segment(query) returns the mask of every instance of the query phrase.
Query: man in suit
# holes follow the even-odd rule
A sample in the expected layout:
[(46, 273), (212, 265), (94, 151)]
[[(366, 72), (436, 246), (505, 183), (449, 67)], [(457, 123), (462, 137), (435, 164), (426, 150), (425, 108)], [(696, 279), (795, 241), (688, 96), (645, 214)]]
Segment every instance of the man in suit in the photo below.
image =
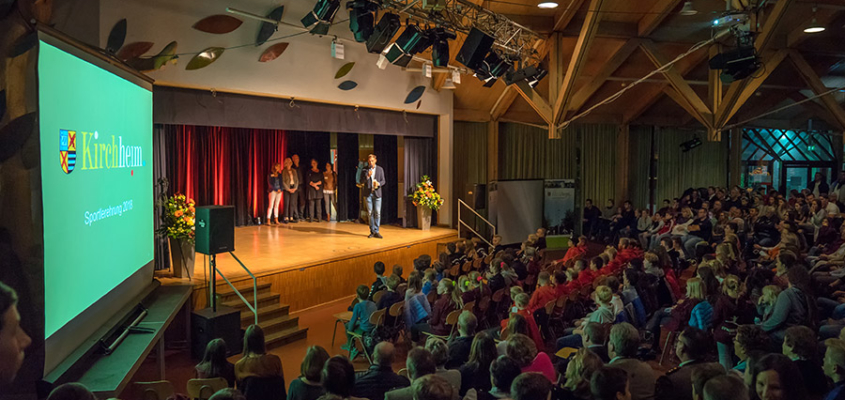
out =
[(655, 394), (655, 400), (668, 400), (672, 399), (685, 400), (693, 400), (691, 375), (693, 371), (703, 363), (712, 344), (709, 335), (704, 331), (688, 326), (677, 338), (675, 349), (677, 355), (681, 362), (678, 366), (670, 370), (656, 381)]
[(375, 347), (373, 354), (373, 359), (374, 363), (364, 375), (357, 378), (351, 394), (355, 397), (371, 399), (384, 399), (385, 393), (396, 388), (405, 388), (410, 385), (410, 381), (406, 378), (395, 373), (392, 368), (392, 364), (394, 359), (395, 349), (394, 345), (388, 342), (380, 342)]
[(369, 217), (370, 229), (370, 234), (367, 238), (382, 238), (379, 232), (380, 220), (380, 215), (382, 200), (382, 188), (386, 183), (384, 172), (382, 168), (376, 165), (377, 158), (373, 153), (368, 156), (368, 166), (362, 177), (363, 181), (358, 183), (363, 184), (365, 198)]
[[(408, 354), (406, 362), (406, 366), (409, 376), (414, 382), (426, 375), (433, 375), (436, 370), (434, 359), (431, 353), (423, 348), (414, 348)], [(393, 390), (385, 393), (384, 400), (413, 400), (413, 386)]]
[(622, 322), (612, 327), (608, 344), (608, 352), (611, 359), (609, 366), (627, 371), (630, 392), (632, 400), (649, 400), (654, 397), (655, 377), (652, 368), (647, 364), (635, 358), (640, 344), (639, 333), (631, 324)]

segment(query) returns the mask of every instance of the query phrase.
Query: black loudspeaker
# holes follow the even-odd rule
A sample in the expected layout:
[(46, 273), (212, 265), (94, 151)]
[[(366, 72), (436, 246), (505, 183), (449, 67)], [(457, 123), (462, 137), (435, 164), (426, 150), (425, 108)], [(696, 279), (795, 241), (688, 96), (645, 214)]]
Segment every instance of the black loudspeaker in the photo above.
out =
[(486, 184), (466, 184), (465, 193), (466, 202), (475, 209), (477, 210), (486, 208), (486, 199), (487, 195)]
[(458, 62), (473, 70), (478, 68), (490, 50), (494, 42), (494, 38), (475, 28), (472, 28), (456, 58)]
[(216, 314), (211, 308), (203, 309), (192, 313), (191, 320), (191, 345), (192, 357), (196, 359), (201, 359), (209, 342), (214, 339), (220, 338), (224, 340), (228, 351), (228, 356), (238, 354), (242, 352), (242, 341), (240, 325), (240, 311), (233, 308), (218, 306)]
[(209, 255), (234, 251), (234, 206), (203, 206), (196, 208), (196, 252)]
[(390, 13), (385, 13), (381, 18), (376, 26), (375, 25), (374, 31), (367, 40), (366, 45), (368, 52), (378, 54), (382, 52), (387, 46), (392, 38), (401, 27), (400, 17), (396, 14)]

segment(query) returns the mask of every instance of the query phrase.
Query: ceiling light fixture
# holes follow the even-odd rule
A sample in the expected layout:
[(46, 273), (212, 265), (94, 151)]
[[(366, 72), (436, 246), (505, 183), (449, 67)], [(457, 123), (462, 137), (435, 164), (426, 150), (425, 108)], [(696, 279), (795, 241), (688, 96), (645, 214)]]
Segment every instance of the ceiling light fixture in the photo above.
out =
[(697, 15), (698, 11), (694, 9), (693, 5), (691, 0), (687, 0), (689, 1), (686, 1), (681, 11), (680, 10), (680, 15), (687, 16)]
[(538, 4), (538, 8), (545, 9), (552, 9), (557, 8), (559, 4), (557, 2), (551, 1), (542, 1)]
[(825, 31), (826, 28), (818, 23), (816, 17), (816, 13), (817, 9), (814, 5), (813, 10), (813, 17), (812, 21), (803, 31), (806, 33), (819, 33)]

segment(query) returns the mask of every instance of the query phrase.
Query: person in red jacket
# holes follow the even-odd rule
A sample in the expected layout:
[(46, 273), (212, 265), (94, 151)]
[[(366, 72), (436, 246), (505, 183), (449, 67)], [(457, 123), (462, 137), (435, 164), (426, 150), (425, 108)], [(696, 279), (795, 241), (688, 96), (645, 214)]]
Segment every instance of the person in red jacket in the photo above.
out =
[[(516, 296), (515, 301), (514, 310), (511, 311), (524, 317), (528, 325), (528, 336), (534, 341), (538, 351), (543, 351), (544, 347), (544, 343), (534, 316), (527, 309), (530, 298), (528, 294), (522, 293)], [(501, 320), (501, 330), (503, 333), (506, 327), (507, 327), (508, 319)]]
[(532, 313), (544, 308), (549, 301), (553, 301), (557, 299), (557, 293), (555, 288), (551, 284), (551, 278), (548, 272), (542, 271), (538, 277), (538, 287), (531, 296), (527, 309)]
[(554, 272), (553, 279), (556, 294), (556, 298), (562, 298), (560, 297), (568, 296), (571, 290), (567, 283), (567, 278), (566, 271), (562, 269), (559, 269)]
[(573, 267), (566, 271), (569, 278), (569, 282), (567, 285), (569, 291), (575, 290), (579, 290), (582, 285), (578, 278), (582, 272), (583, 273), (586, 268), (586, 262), (580, 259), (575, 262)]
[(604, 262), (602, 258), (598, 257), (595, 257), (590, 260), (590, 267), (586, 270), (579, 274), (579, 278), (578, 279), (581, 286), (591, 286), (595, 278), (600, 277), (602, 267), (604, 266)]
[(569, 260), (579, 258), (583, 258), (587, 252), (587, 248), (586, 237), (580, 236), (576, 242), (570, 241), (570, 247), (565, 255), (562, 259), (555, 261), (555, 263), (565, 263)]

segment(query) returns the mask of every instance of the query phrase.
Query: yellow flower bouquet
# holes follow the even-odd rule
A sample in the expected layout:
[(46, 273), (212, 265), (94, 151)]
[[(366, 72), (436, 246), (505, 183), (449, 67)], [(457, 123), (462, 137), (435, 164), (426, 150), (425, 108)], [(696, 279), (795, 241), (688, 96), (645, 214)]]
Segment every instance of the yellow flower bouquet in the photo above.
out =
[(162, 221), (161, 226), (157, 232), (164, 235), (169, 238), (187, 242), (194, 243), (195, 237), (195, 223), (196, 219), (195, 210), (195, 203), (193, 199), (189, 199), (185, 195), (177, 193), (167, 198), (163, 205)]
[(414, 206), (423, 206), (435, 210), (439, 210), (439, 209), (445, 201), (441, 197), (435, 190), (430, 178), (426, 175), (424, 175), (419, 183), (416, 184), (416, 188), (412, 196)]

